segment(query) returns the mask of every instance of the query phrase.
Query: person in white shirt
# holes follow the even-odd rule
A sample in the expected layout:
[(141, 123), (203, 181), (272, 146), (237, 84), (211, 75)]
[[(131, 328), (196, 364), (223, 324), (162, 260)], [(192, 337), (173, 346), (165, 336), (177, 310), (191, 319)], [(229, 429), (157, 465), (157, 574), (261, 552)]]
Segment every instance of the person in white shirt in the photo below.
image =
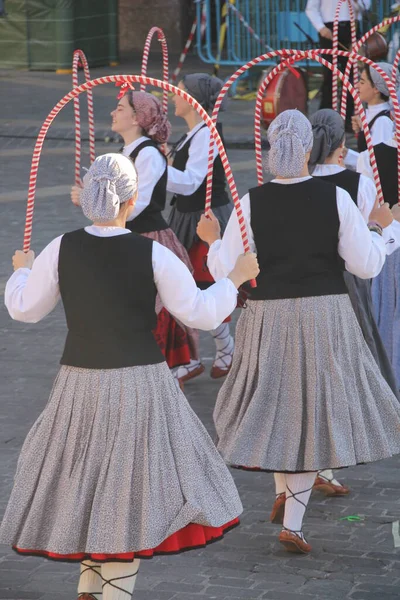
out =
[[(335, 17), (337, 2), (333, 0), (308, 0), (306, 7), (306, 14), (319, 35), (319, 47), (324, 48), (332, 48), (333, 30), (333, 25)], [(341, 6), (339, 16), (339, 22), (338, 35), (339, 43), (347, 48), (351, 48), (351, 29), (349, 9), (347, 1), (344, 1)], [(321, 89), (321, 99), (320, 108), (332, 108), (332, 72), (328, 69), (323, 67), (323, 81)], [(371, 0), (352, 0), (357, 26), (357, 36), (359, 31), (359, 22), (362, 18), (362, 14), (370, 9)], [(349, 93), (347, 100), (346, 129), (351, 131), (351, 119), (354, 109), (354, 101)], [(338, 66), (344, 72), (347, 61), (342, 57), (338, 57)], [(341, 45), (338, 49), (344, 49)]]
[(125, 229), (126, 219), (134, 209), (137, 193), (137, 174), (131, 161), (118, 153), (98, 157), (85, 176), (81, 202), (83, 213), (94, 224), (54, 239), (37, 257), (18, 251), (13, 258), (15, 272), (6, 284), (5, 301), (11, 318), (31, 324), (43, 319), (62, 298), (69, 330), (59, 371), (47, 405), (30, 431), (22, 449), (12, 492), (0, 529), (0, 542), (10, 544), (20, 555), (37, 555), (61, 561), (82, 562), (78, 594), (84, 600), (103, 594), (104, 600), (130, 600), (141, 558), (197, 548), (217, 539), (237, 523), (242, 507), (234, 482), (206, 431), (177, 386), (151, 331), (156, 319), (154, 304), (157, 291), (171, 314), (187, 325), (205, 329), (216, 327), (235, 308), (238, 286), (259, 273), (255, 254), (242, 255), (230, 275), (204, 291), (198, 289), (187, 267), (165, 246)]
[[(279, 540), (290, 551), (308, 553), (311, 549), (302, 532), (302, 521), (316, 476), (318, 471), (378, 460), (400, 452), (400, 404), (383, 377), (365, 341), (352, 307), (343, 278), (343, 268), (364, 279), (378, 275), (385, 261), (387, 251), (381, 232), (393, 219), (389, 206), (375, 207), (370, 216), (371, 222), (368, 227), (359, 210), (347, 192), (331, 183), (309, 175), (308, 163), (313, 143), (311, 124), (299, 111), (285, 111), (277, 117), (268, 130), (269, 143), (268, 170), (276, 176), (273, 181), (253, 189), (241, 199), (241, 203), (251, 250), (256, 251), (260, 267), (257, 283), (237, 323), (235, 352), (232, 367), (219, 393), (214, 413), (214, 421), (218, 438), (218, 449), (228, 464), (236, 467), (274, 472), (277, 498), (270, 517), (272, 522), (284, 524)], [(233, 213), (221, 241), (217, 220), (202, 217), (197, 234), (209, 244), (208, 265), (216, 281), (227, 274), (241, 250), (238, 217)]]
[[(374, 313), (383, 342), (395, 373), (397, 386), (400, 391), (400, 305), (398, 291), (400, 287), (400, 250), (395, 250), (388, 259), (382, 271), (372, 282), (372, 297), (374, 308)], [(391, 139), (387, 139), (374, 147), (375, 156), (384, 198), (391, 206), (396, 219), (400, 220), (398, 167), (398, 146), (395, 134)], [(360, 154), (357, 165), (358, 170), (373, 181), (373, 174), (368, 151)]]
[[(389, 89), (384, 79), (376, 70), (365, 65), (360, 74), (360, 78), (357, 87), (361, 101), (367, 105), (366, 112), (366, 117), (370, 130), (373, 146), (377, 145), (393, 138), (394, 125), (391, 116), (392, 105), (390, 101)], [(352, 125), (354, 133), (357, 134), (357, 144), (358, 152), (349, 149), (345, 156), (345, 163), (347, 167), (353, 170), (358, 170), (357, 163), (361, 153), (366, 151), (367, 147), (364, 133), (362, 129), (360, 116), (356, 115), (352, 117)], [(392, 68), (392, 64), (381, 62), (377, 63), (387, 75), (391, 78)], [(397, 76), (396, 85), (396, 89), (399, 85), (399, 76)]]
[[(376, 189), (373, 181), (366, 177), (344, 168), (342, 159), (345, 142), (345, 129), (344, 122), (339, 114), (331, 109), (322, 109), (311, 116), (310, 120), (313, 131), (314, 141), (310, 161), (310, 171), (313, 177), (320, 177), (326, 181), (330, 181), (348, 192), (363, 216), (366, 224), (369, 220), (369, 216), (376, 202)], [(380, 369), (382, 374), (395, 395), (398, 396), (398, 389), (396, 379), (374, 318), (371, 291), (371, 282), (357, 277), (346, 271), (344, 277), (351, 302), (364, 336), (366, 342)], [(313, 488), (317, 489), (328, 495), (343, 495), (349, 493), (349, 488), (341, 484), (334, 476), (332, 470), (327, 470), (319, 473)], [(400, 246), (400, 224), (394, 220), (392, 224), (383, 230), (383, 234), (388, 252), (392, 252)]]
[[(138, 197), (134, 210), (127, 220), (126, 226), (129, 230), (151, 238), (174, 252), (192, 272), (193, 269), (187, 252), (163, 217), (166, 202), (167, 168), (167, 160), (160, 148), (168, 139), (172, 127), (163, 111), (160, 101), (152, 94), (129, 90), (120, 96), (117, 106), (111, 113), (113, 131), (121, 135), (124, 141), (122, 154), (131, 158), (137, 170), (139, 180)], [(191, 360), (198, 361), (199, 357), (197, 330), (186, 327), (175, 319), (162, 304), (158, 294), (156, 301), (157, 323), (154, 332), (157, 342), (175, 376), (178, 368), (182, 365), (189, 364)], [(80, 187), (73, 186), (71, 194), (73, 202), (79, 204)], [(183, 390), (183, 381), (178, 382)]]
[[(206, 191), (206, 181), (210, 136), (210, 131), (194, 108), (177, 94), (173, 99), (175, 106), (175, 114), (186, 121), (189, 131), (182, 141), (178, 143), (173, 152), (172, 163), (168, 168), (168, 176), (167, 189), (174, 194), (172, 201), (173, 206), (169, 219), (169, 225), (188, 252), (194, 269), (194, 277), (198, 285), (203, 289), (212, 284), (213, 280), (206, 266), (206, 247), (197, 236), (196, 227), (201, 215), (204, 211)], [(186, 75), (177, 86), (186, 91), (196, 99), (206, 111), (212, 111), (223, 83), (220, 79), (203, 73)], [(214, 155), (212, 197), (211, 204), (223, 231), (232, 211), (233, 206), (226, 189), (226, 181), (224, 169), (216, 145), (214, 145)], [(229, 371), (232, 361), (234, 342), (230, 333), (229, 318), (211, 333), (216, 346), (216, 355), (210, 373), (212, 378), (224, 377)], [(198, 361), (194, 361), (182, 367), (176, 372), (181, 381), (186, 381), (204, 372), (204, 366)], [(217, 128), (222, 137), (222, 125), (218, 123)]]

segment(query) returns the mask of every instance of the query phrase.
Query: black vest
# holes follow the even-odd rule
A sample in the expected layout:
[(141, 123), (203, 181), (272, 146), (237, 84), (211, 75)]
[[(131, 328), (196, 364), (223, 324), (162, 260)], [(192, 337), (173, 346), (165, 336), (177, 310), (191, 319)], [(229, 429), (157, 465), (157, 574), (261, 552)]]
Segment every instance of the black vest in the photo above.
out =
[(343, 276), (343, 262), (338, 253), (338, 236), (340, 224), (336, 200), (336, 188), (333, 184), (314, 178), (295, 184), (280, 184), (271, 182), (250, 190), (251, 221), (260, 269), (260, 273), (257, 278), (257, 288), (251, 290), (251, 299), (256, 300), (294, 298), (348, 293)]
[[(367, 146), (364, 132), (361, 130), (358, 135), (357, 142), (357, 144), (358, 152), (362, 152), (366, 150), (367, 150)], [(390, 111), (388, 110), (383, 110), (374, 117), (369, 123), (370, 130), (378, 118), (385, 116), (386, 117), (390, 117)]]
[(58, 266), (60, 290), (67, 321), (68, 333), (61, 364), (89, 369), (110, 369), (161, 363), (164, 359), (151, 331), (156, 327), (155, 299), (157, 290), (154, 281), (152, 262), (152, 240), (132, 233), (108, 237), (100, 237), (89, 234), (83, 228), (66, 234), (62, 237)]
[(323, 180), (328, 181), (332, 183), (336, 186), (343, 189), (348, 192), (355, 204), (358, 206), (358, 191), (360, 178), (360, 174), (346, 169), (340, 172), (334, 174), (321, 176), (317, 176), (317, 178)]
[(162, 155), (165, 160), (165, 171), (154, 187), (150, 203), (136, 218), (126, 223), (126, 227), (133, 232), (140, 233), (145, 233), (164, 230), (169, 227), (162, 215), (166, 202), (166, 191), (168, 174), (167, 167), (167, 160), (160, 150), (155, 142), (151, 140), (146, 140), (137, 146), (130, 155), (130, 157), (134, 163), (140, 151), (147, 147), (154, 147)]
[(397, 153), (397, 148), (389, 146), (385, 143), (381, 143), (374, 146), (374, 150), (384, 198), (385, 202), (389, 203), (392, 208), (398, 201), (398, 176)]
[[(229, 198), (226, 189), (226, 183), (225, 172), (219, 154), (214, 161), (212, 187), (212, 199), (211, 204), (212, 208), (228, 204)], [(192, 195), (187, 195), (175, 194), (171, 201), (171, 205), (176, 204), (177, 210), (181, 212), (194, 212), (204, 210), (205, 205), (206, 187), (206, 177), (199, 188)], [(173, 163), (173, 167), (184, 172), (189, 156), (189, 147), (195, 135), (207, 125), (203, 125), (180, 149), (176, 151)], [(222, 125), (217, 122), (217, 129), (223, 141), (222, 130)], [(208, 150), (205, 147), (204, 151)]]

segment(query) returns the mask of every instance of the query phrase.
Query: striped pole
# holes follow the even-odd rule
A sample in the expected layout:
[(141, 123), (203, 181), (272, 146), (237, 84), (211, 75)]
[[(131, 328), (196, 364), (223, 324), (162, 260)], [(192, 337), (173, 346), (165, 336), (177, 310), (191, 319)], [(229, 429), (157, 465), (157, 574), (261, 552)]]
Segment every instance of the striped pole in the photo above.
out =
[[(171, 81), (174, 85), (179, 75), (185, 60), (194, 38), (197, 26), (197, 16), (194, 20), (190, 33), (179, 59), (178, 64), (171, 78)], [(202, 23), (206, 18), (205, 13), (203, 11), (202, 16)]]
[[(79, 98), (77, 96), (74, 100), (75, 139), (75, 181), (76, 185), (80, 185), (81, 179), (81, 131), (80, 108)], [(90, 164), (95, 160), (95, 138), (94, 115), (93, 94), (92, 90), (88, 90), (87, 94), (88, 114), (89, 144)], [(90, 73), (87, 58), (82, 50), (78, 49), (73, 52), (72, 75), (72, 81), (73, 87), (78, 87), (78, 70), (80, 66), (83, 67), (86, 82), (90, 80)]]
[[(347, 1), (349, 11), (351, 27), (351, 38), (352, 48), (354, 48), (357, 42), (356, 35), (356, 27), (353, 6), (351, 0), (338, 0), (336, 8), (333, 29), (333, 40), (332, 47), (335, 52), (333, 55), (333, 64), (336, 69), (338, 64), (337, 59), (338, 56), (336, 52), (339, 44), (338, 37), (339, 16), (341, 7), (344, 1)], [(333, 72), (332, 85), (332, 108), (337, 111), (338, 109), (338, 88), (337, 77), (334, 70)], [(358, 77), (355, 65), (354, 72), (354, 84), (356, 84)]]
[[(219, 134), (211, 118), (199, 103), (185, 91), (167, 82), (140, 75), (111, 75), (88, 81), (76, 87), (67, 94), (55, 105), (46, 118), (41, 128), (35, 144), (32, 160), (29, 183), (23, 249), (26, 253), (29, 249), (31, 241), (33, 216), (39, 163), (44, 142), (48, 131), (55, 118), (64, 107), (73, 99), (99, 85), (110, 83), (114, 83), (120, 86), (125, 83), (137, 83), (153, 86), (180, 96), (195, 109), (209, 128), (213, 139), (217, 145), (225, 172), (229, 188), (232, 196), (240, 227), (244, 252), (248, 252), (250, 248), (242, 210), (237, 190), (225, 149)], [(251, 285), (255, 286), (255, 281), (251, 281)]]
[[(165, 35), (162, 29), (158, 27), (152, 27), (149, 32), (146, 39), (143, 52), (141, 74), (142, 76), (146, 77), (147, 73), (147, 67), (150, 50), (151, 42), (154, 34), (157, 33), (157, 37), (162, 46), (163, 68), (163, 80), (168, 83), (169, 79), (169, 70), (168, 49)], [(168, 91), (164, 90), (162, 104), (164, 112), (168, 113)], [(146, 91), (146, 85), (141, 83), (140, 91)]]
[(254, 38), (257, 41), (268, 51), (274, 51), (266, 42), (266, 41), (259, 36), (245, 19), (241, 12), (232, 4), (228, 1), (228, 9), (232, 10), (236, 15), (242, 24), (249, 32)]
[(399, 49), (396, 54), (393, 64), (391, 76), (393, 82), (395, 86), (396, 84), (398, 73), (398, 69), (400, 61), (400, 49)]

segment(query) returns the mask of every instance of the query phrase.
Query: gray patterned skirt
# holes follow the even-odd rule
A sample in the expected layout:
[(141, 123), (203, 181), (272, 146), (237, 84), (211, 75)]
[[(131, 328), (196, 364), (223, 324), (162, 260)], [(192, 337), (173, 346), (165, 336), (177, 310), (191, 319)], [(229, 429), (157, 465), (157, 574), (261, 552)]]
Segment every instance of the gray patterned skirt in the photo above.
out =
[(214, 413), (214, 419), (218, 437), (218, 448), (227, 463), (234, 466), (280, 472), (300, 472), (342, 467), (384, 459), (400, 452), (400, 405), (383, 377), (364, 339), (347, 294), (317, 297), (259, 301), (249, 301), (247, 309), (243, 310), (237, 325), (235, 350), (232, 367), (219, 393)]
[(93, 370), (62, 366), (54, 384), (48, 404), (31, 429), (24, 443), (18, 462), (14, 485), (0, 530), (0, 543), (10, 543), (20, 554), (34, 554), (61, 560), (115, 560), (128, 561), (134, 558), (149, 558), (154, 554), (172, 553), (203, 546), (223, 536), (224, 532), (237, 524), (242, 507), (233, 479), (205, 429), (176, 385), (165, 362), (161, 364), (109, 370)]
[(383, 376), (394, 394), (399, 398), (398, 390), (395, 375), (378, 329), (374, 316), (374, 309), (372, 301), (371, 286), (371, 280), (361, 279), (346, 271), (344, 274), (344, 278), (352, 305), (366, 342), (374, 358), (378, 365)]
[[(176, 209), (176, 203), (173, 207), (169, 216), (169, 225), (183, 246), (189, 251), (193, 244), (200, 241), (196, 232), (197, 225), (204, 210), (192, 212), (181, 212)], [(213, 212), (220, 224), (221, 228), (221, 235), (223, 234), (233, 209), (233, 205), (230, 201), (228, 204), (213, 208)]]

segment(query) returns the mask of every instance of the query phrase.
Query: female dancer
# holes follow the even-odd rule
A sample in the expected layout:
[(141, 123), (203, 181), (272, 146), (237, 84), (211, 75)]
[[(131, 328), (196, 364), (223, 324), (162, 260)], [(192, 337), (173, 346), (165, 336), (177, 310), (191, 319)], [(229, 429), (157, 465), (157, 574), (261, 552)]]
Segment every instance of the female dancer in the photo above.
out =
[[(373, 181), (365, 176), (346, 169), (342, 165), (342, 160), (345, 142), (345, 122), (338, 113), (330, 109), (318, 110), (310, 119), (314, 138), (310, 161), (312, 175), (333, 183), (348, 192), (367, 223), (376, 201), (376, 189)], [(398, 391), (395, 377), (375, 320), (371, 292), (371, 280), (361, 279), (345, 270), (344, 278), (352, 305), (363, 333), (364, 338), (388, 384), (397, 397)], [(313, 488), (318, 489), (332, 495), (342, 495), (349, 492), (348, 486), (344, 486), (335, 479), (331, 469), (319, 473)], [(396, 220), (391, 225), (385, 228), (383, 232), (387, 249), (394, 251), (394, 246), (398, 247), (400, 238), (399, 224)]]
[[(167, 189), (174, 194), (169, 222), (170, 226), (189, 253), (194, 269), (194, 277), (199, 287), (203, 290), (214, 282), (206, 266), (207, 248), (196, 235), (196, 227), (203, 211), (205, 203), (206, 181), (210, 133), (195, 109), (179, 96), (174, 96), (175, 114), (186, 121), (189, 131), (184, 140), (177, 145), (173, 153), (172, 166), (168, 166), (168, 176)], [(185, 76), (177, 86), (191, 94), (208, 112), (212, 110), (223, 84), (222, 80), (200, 73)], [(226, 190), (225, 172), (215, 145), (212, 197), (212, 208), (224, 231), (233, 207)], [(218, 378), (226, 375), (231, 367), (234, 344), (229, 328), (229, 323), (225, 322), (211, 332), (216, 345), (217, 353), (211, 371), (211, 377)], [(189, 366), (181, 367), (178, 371), (179, 378), (184, 381), (203, 373), (204, 368), (199, 361), (192, 361)], [(217, 124), (218, 131), (222, 135), (221, 125)]]
[[(364, 175), (347, 170), (340, 165), (345, 142), (345, 134), (344, 121), (336, 111), (325, 109), (316, 112), (310, 119), (313, 131), (314, 139), (313, 148), (311, 154), (310, 164), (315, 166), (312, 171), (313, 177), (319, 177), (334, 184), (347, 191), (360, 210), (367, 224), (369, 216), (376, 202), (376, 189), (373, 181)], [(387, 382), (396, 396), (398, 389), (393, 371), (378, 330), (373, 314), (373, 310), (370, 281), (357, 277), (346, 271), (344, 276), (352, 304), (367, 343)], [(383, 236), (386, 242), (387, 253), (390, 254), (400, 246), (400, 224), (394, 220), (383, 232)]]
[[(311, 124), (300, 112), (289, 110), (279, 115), (267, 130), (270, 146), (268, 170), (277, 177), (271, 182), (251, 190), (242, 200), (242, 207), (249, 233), (251, 248), (257, 249), (260, 266), (257, 288), (252, 290), (247, 309), (242, 311), (237, 325), (236, 348), (231, 370), (219, 393), (214, 413), (219, 449), (226, 462), (235, 466), (273, 471), (276, 475), (278, 505), (285, 498), (283, 526), (279, 539), (288, 550), (307, 553), (312, 549), (302, 534), (302, 522), (317, 471), (383, 459), (400, 451), (400, 404), (384, 379), (366, 344), (352, 308), (343, 278), (343, 260), (347, 270), (363, 278), (375, 276), (382, 267), (387, 252), (380, 231), (393, 220), (388, 206), (375, 207), (371, 214), (370, 231), (347, 192), (328, 182), (308, 176), (308, 162), (313, 143)], [(239, 252), (240, 230), (236, 215), (232, 215), (222, 240), (211, 245), (208, 260), (210, 270), (216, 280), (228, 273)], [(203, 217), (198, 228), (198, 235), (210, 244), (219, 237), (217, 220)]]
[[(138, 197), (133, 213), (128, 218), (126, 227), (130, 230), (155, 240), (171, 250), (191, 269), (190, 261), (187, 252), (165, 220), (162, 214), (166, 203), (167, 159), (158, 146), (167, 142), (171, 128), (169, 121), (163, 112), (161, 104), (157, 98), (146, 92), (129, 91), (119, 99), (116, 109), (111, 112), (112, 120), (112, 130), (121, 135), (124, 141), (123, 154), (130, 157), (134, 163), (137, 171), (139, 184)], [(169, 367), (175, 371), (181, 365), (190, 363), (191, 359), (198, 360), (198, 336), (197, 331), (182, 325), (163, 307), (158, 294), (156, 301), (157, 323), (154, 333), (156, 340), (162, 351)], [(73, 187), (73, 202), (78, 204), (80, 189)]]
[[(400, 389), (400, 304), (398, 298), (398, 291), (400, 287), (400, 249), (396, 249), (388, 258), (381, 273), (372, 281), (372, 297), (376, 321), (386, 350), (395, 374), (397, 389)], [(391, 206), (396, 219), (400, 220), (399, 213), (398, 167), (397, 160), (398, 147), (395, 135), (374, 147), (375, 155), (383, 193), (385, 201)], [(364, 152), (360, 156), (358, 163), (359, 171), (373, 179), (373, 173), (368, 153)]]
[(20, 454), (13, 490), (0, 529), (0, 542), (9, 543), (22, 555), (33, 554), (58, 560), (82, 562), (78, 592), (86, 598), (103, 594), (104, 600), (122, 600), (131, 596), (140, 558), (150, 558), (155, 554), (175, 553), (204, 545), (219, 538), (237, 522), (242, 508), (233, 480), (205, 430), (176, 385), (152, 333), (156, 319), (154, 307), (157, 292), (166, 308), (185, 324), (207, 330), (217, 326), (236, 305), (237, 287), (246, 279), (259, 273), (254, 255), (241, 257), (230, 276), (204, 292), (197, 289), (188, 269), (170, 250), (150, 239), (128, 231), (124, 224), (133, 210), (137, 193), (137, 175), (132, 162), (120, 154), (107, 154), (97, 158), (85, 176), (81, 202), (83, 213), (94, 225), (58, 237), (49, 244), (33, 263), (32, 253), (17, 252), (13, 259), (15, 272), (6, 285), (6, 304), (12, 318), (26, 322), (38, 322), (62, 299), (69, 330), (59, 372), (46, 407), (30, 431)]
[[(360, 79), (357, 86), (361, 101), (367, 104), (366, 115), (372, 139), (374, 145), (378, 144), (392, 138), (393, 134), (393, 122), (390, 117), (391, 105), (389, 101), (390, 95), (386, 82), (383, 78), (376, 70), (365, 65), (361, 72)], [(357, 115), (352, 117), (353, 130), (357, 137), (357, 141), (358, 153), (352, 150), (348, 150), (345, 157), (345, 165), (353, 170), (359, 170), (357, 166), (357, 162), (359, 158), (359, 153), (364, 152), (367, 148), (366, 142), (361, 123), (361, 118)], [(392, 71), (392, 65), (385, 62), (379, 62), (378, 64), (389, 77), (391, 77)]]

